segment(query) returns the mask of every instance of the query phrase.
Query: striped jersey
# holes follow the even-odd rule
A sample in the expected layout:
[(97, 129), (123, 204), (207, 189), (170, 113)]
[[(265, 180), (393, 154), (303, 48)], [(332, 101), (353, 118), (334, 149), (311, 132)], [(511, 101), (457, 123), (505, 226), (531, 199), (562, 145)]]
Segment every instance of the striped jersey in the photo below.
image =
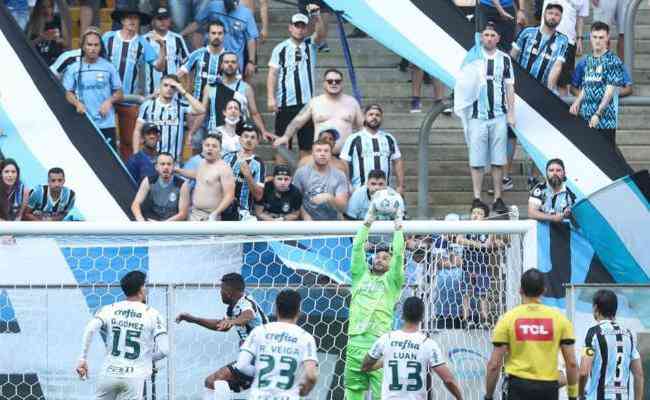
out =
[(229, 319), (236, 319), (244, 312), (249, 310), (254, 313), (254, 318), (244, 326), (234, 326), (240, 338), (240, 345), (245, 341), (250, 333), (257, 327), (268, 323), (270, 321), (256, 301), (247, 295), (244, 295), (233, 305), (228, 306), (226, 314)]
[(107, 57), (118, 71), (121, 80), (123, 84), (123, 89), (124, 95), (134, 94), (135, 92), (139, 68), (143, 63), (152, 64), (156, 61), (158, 56), (156, 51), (143, 36), (137, 35), (129, 41), (122, 40), (121, 31), (109, 31), (103, 35), (102, 40), (107, 52)]
[(148, 99), (140, 106), (138, 120), (143, 123), (152, 123), (158, 126), (160, 130), (160, 140), (158, 144), (158, 152), (170, 152), (178, 161), (180, 159), (183, 149), (185, 129), (184, 127), (186, 114), (191, 111), (191, 106), (178, 96), (174, 96), (171, 102), (165, 104), (158, 96), (154, 99)]
[(48, 185), (40, 185), (33, 189), (30, 193), (28, 206), (34, 214), (49, 217), (59, 214), (67, 214), (73, 209), (75, 202), (75, 192), (67, 187), (63, 187), (57, 200), (54, 200), (51, 195)]
[(19, 216), (22, 206), (24, 200), (25, 184), (21, 181), (17, 181), (9, 190), (7, 199), (8, 207), (8, 221), (16, 221)]
[(191, 53), (186, 61), (181, 68), (186, 73), (194, 72), (193, 94), (196, 99), (201, 99), (202, 91), (206, 84), (216, 82), (219, 75), (219, 70), (220, 58), (224, 51), (223, 47), (220, 52), (216, 54), (212, 54), (207, 46), (196, 50)]
[(473, 103), (472, 116), (473, 119), (489, 120), (507, 114), (506, 85), (514, 85), (515, 79), (511, 58), (505, 53), (497, 49), (492, 55), (487, 54), (483, 49), (483, 59), (484, 65), (482, 73), (486, 83), (480, 87), (478, 100)]
[(222, 81), (223, 84), (234, 92), (234, 98), (239, 101), (241, 105), (242, 115), (246, 117), (246, 119), (250, 119), (250, 113), (248, 103), (248, 99), (246, 96), (247, 91), (250, 85), (242, 79), (237, 79), (231, 83), (229, 83)]
[(249, 185), (241, 171), (241, 162), (247, 162), (250, 168), (253, 179), (260, 186), (264, 187), (265, 171), (265, 166), (262, 159), (255, 155), (246, 159), (240, 159), (237, 152), (232, 152), (227, 154), (223, 158), (224, 162), (231, 167), (235, 180), (235, 199), (238, 203), (240, 210), (246, 210), (253, 213), (255, 200), (251, 192)]
[[(159, 88), (160, 82), (163, 76), (169, 74), (177, 74), (178, 70), (188, 57), (189, 53), (187, 46), (182, 36), (174, 32), (168, 31), (164, 38), (166, 50), (166, 66), (164, 72), (158, 71), (150, 64), (145, 64), (145, 95), (151, 95), (155, 90)], [(156, 41), (152, 39), (153, 30), (144, 35), (147, 41), (154, 49), (158, 54), (160, 50), (160, 46)]]
[(629, 365), (632, 361), (640, 358), (632, 332), (615, 321), (603, 320), (598, 323), (587, 331), (585, 341), (584, 356), (593, 357), (592, 370), (585, 389), (585, 400), (624, 400), (631, 399), (629, 391), (630, 377), (631, 370)]
[(522, 30), (513, 44), (513, 47), (519, 51), (519, 53), (516, 61), (536, 79), (547, 86), (550, 72), (555, 62), (565, 62), (565, 55), (569, 44), (567, 36), (557, 31), (552, 35), (546, 35), (542, 33), (541, 28), (537, 27), (529, 27)]
[(380, 130), (376, 134), (372, 134), (364, 129), (347, 138), (340, 154), (340, 158), (348, 162), (351, 184), (355, 190), (366, 183), (367, 177), (370, 171), (375, 169), (379, 169), (385, 172), (387, 177), (390, 181), (392, 170), (391, 166), (392, 161), (400, 159), (401, 155), (396, 139), (389, 133)]
[(315, 96), (315, 70), (317, 49), (312, 37), (306, 39), (298, 45), (291, 39), (287, 39), (276, 46), (273, 50), (268, 66), (278, 69), (276, 93), (276, 101), (279, 108), (285, 108), (291, 106), (300, 106), (308, 103), (311, 98)]
[(64, 74), (67, 68), (79, 60), (81, 53), (81, 49), (74, 49), (63, 52), (55, 61), (50, 67), (50, 69), (54, 74), (57, 78), (61, 78)]

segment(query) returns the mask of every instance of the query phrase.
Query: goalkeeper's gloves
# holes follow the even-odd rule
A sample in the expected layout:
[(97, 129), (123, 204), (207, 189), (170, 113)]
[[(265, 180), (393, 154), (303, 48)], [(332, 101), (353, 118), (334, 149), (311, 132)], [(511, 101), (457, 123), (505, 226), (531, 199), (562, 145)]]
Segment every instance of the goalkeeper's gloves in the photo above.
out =
[(364, 220), (364, 224), (369, 227), (371, 226), (374, 221), (375, 223), (376, 217), (376, 211), (374, 203), (371, 202), (371, 203), (367, 212)]

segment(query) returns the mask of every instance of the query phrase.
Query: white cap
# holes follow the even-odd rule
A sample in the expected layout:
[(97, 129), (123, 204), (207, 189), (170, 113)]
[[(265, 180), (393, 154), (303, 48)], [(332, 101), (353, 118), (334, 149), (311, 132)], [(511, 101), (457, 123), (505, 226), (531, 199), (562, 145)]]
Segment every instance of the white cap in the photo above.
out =
[(300, 22), (307, 24), (309, 23), (309, 18), (305, 14), (299, 13), (295, 13), (291, 18), (291, 23), (294, 24)]

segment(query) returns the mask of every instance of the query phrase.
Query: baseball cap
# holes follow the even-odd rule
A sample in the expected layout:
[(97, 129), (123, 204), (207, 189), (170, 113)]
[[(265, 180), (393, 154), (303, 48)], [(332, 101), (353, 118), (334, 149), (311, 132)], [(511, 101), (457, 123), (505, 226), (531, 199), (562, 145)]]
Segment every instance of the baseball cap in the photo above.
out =
[(289, 166), (285, 164), (280, 164), (276, 165), (273, 172), (273, 176), (291, 176), (291, 170)]
[(330, 133), (334, 136), (334, 140), (336, 141), (341, 137), (340, 133), (336, 128), (332, 127), (328, 127), (323, 129), (319, 132), (318, 139), (320, 139), (324, 133)]
[(150, 123), (146, 123), (143, 125), (142, 132), (145, 134), (152, 131), (157, 132), (155, 133), (160, 134), (160, 130), (158, 126), (155, 124)]
[(164, 18), (168, 18), (170, 17), (170, 13), (169, 12), (166, 8), (162, 7), (160, 7), (154, 12), (153, 17), (154, 18), (162, 19)]
[(482, 32), (486, 30), (491, 30), (498, 33), (498, 31), (496, 27), (496, 23), (493, 21), (488, 21), (485, 25), (481, 31)]
[(305, 14), (299, 13), (295, 13), (291, 18), (291, 22), (292, 24), (301, 23), (308, 24), (309, 22), (309, 18)]

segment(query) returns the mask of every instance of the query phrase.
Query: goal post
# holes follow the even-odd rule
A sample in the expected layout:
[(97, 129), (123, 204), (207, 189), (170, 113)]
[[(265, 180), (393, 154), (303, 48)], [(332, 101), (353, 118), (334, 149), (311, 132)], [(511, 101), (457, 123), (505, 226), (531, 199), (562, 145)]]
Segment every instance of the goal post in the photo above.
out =
[[(15, 244), (0, 244), (0, 347), (21, 350), (0, 353), (0, 398), (82, 399), (92, 397), (105, 347), (98, 335), (94, 340), (89, 358), (90, 380), (81, 383), (74, 374), (84, 326), (100, 307), (123, 299), (118, 280), (130, 270), (147, 272), (148, 303), (165, 316), (171, 343), (170, 357), (159, 362), (155, 385), (156, 399), (201, 400), (204, 377), (237, 357), (239, 339), (235, 332), (217, 333), (193, 325), (173, 323), (181, 311), (208, 318), (224, 317), (226, 308), (219, 295), (221, 275), (238, 271), (245, 279), (248, 293), (269, 316), (274, 314), (273, 305), (277, 293), (286, 287), (298, 290), (303, 297), (301, 326), (316, 336), (320, 367), (319, 382), (310, 399), (343, 399), (346, 334), (350, 295), (349, 262), (352, 238), (362, 223), (349, 221), (333, 222), (311, 222), (127, 223), (1, 223), (0, 232), (14, 236)], [(423, 327), (440, 345), (467, 398), (482, 399), (486, 360), (490, 350), (489, 331), (498, 316), (517, 303), (520, 273), (537, 265), (536, 223), (529, 221), (404, 221), (403, 227), (407, 240), (405, 267), (407, 280), (402, 299), (413, 294), (425, 300), (427, 311)], [(374, 244), (389, 241), (394, 228), (392, 222), (373, 223), (368, 251), (372, 253)], [(457, 238), (477, 239), (491, 237), (499, 244), (479, 252)], [(431, 387), (432, 399), (448, 398), (435, 376)], [(393, 326), (399, 327), (399, 304)], [(146, 394), (151, 398), (151, 380)]]

